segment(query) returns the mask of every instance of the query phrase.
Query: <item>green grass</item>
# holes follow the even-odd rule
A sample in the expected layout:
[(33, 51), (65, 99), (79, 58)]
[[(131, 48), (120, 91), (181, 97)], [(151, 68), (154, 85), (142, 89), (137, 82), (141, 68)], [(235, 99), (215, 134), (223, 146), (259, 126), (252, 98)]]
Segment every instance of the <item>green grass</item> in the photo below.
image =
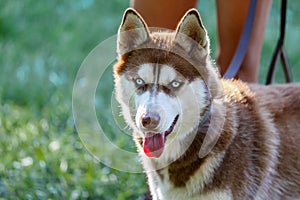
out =
[[(137, 199), (146, 191), (146, 187), (144, 175), (128, 173), (112, 169), (98, 162), (83, 146), (76, 131), (72, 115), (72, 88), (77, 71), (85, 57), (97, 44), (116, 33), (124, 11), (130, 3), (124, 0), (106, 1), (83, 0), (79, 1), (63, 0), (43, 1), (25, 0), (23, 1), (0, 1), (0, 121), (0, 199), (132, 199)], [(110, 102), (113, 80), (109, 70), (102, 81), (106, 86), (97, 88), (97, 114), (101, 124), (106, 131), (110, 139), (115, 141), (120, 147), (132, 150), (133, 142), (127, 137), (118, 140), (118, 131), (114, 124), (113, 120), (105, 116), (110, 114)], [(300, 3), (296, 1), (289, 1), (287, 32), (285, 46), (295, 80), (300, 82), (300, 61), (299, 57), (300, 47), (297, 42), (300, 38), (300, 25), (298, 21), (300, 14)], [(279, 1), (274, 1), (263, 48), (260, 72), (260, 82), (264, 82), (268, 65), (277, 40), (279, 27)], [(212, 53), (216, 51), (216, 41), (215, 12), (214, 1), (200, 1), (199, 7), (202, 17), (211, 37), (212, 47)], [(281, 69), (276, 72), (276, 82), (283, 82)], [(120, 162), (127, 162), (125, 158)]]

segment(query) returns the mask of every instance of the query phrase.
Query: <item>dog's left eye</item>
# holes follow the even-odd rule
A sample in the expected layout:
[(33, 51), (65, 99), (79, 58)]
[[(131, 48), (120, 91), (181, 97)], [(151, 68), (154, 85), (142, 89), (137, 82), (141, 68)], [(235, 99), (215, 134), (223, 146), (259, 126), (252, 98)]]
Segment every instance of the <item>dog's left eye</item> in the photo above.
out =
[(144, 85), (144, 81), (140, 78), (137, 78), (135, 81), (138, 86), (140, 86)]
[(180, 82), (176, 81), (173, 81), (171, 84), (172, 87), (174, 88), (178, 88), (180, 86)]

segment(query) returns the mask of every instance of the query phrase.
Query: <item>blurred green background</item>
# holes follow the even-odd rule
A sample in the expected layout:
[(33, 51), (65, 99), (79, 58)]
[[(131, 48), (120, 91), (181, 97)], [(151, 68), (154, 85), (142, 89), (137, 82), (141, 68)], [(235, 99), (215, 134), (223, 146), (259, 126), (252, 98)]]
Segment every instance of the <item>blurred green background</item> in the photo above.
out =
[[(0, 199), (121, 199), (139, 199), (146, 191), (145, 179), (143, 174), (132, 174), (114, 170), (98, 162), (90, 155), (81, 142), (74, 126), (72, 115), (72, 89), (74, 80), (81, 63), (91, 50), (102, 41), (111, 36), (116, 34), (123, 12), (130, 5), (127, 0), (98, 1), (90, 0), (56, 0), (40, 1), (30, 0), (16, 1), (0, 0), (0, 171)], [(300, 1), (289, 1), (287, 16), (287, 31), (285, 46), (295, 81), (300, 81), (300, 33)], [(265, 37), (261, 60), (260, 75), (260, 82), (264, 83), (269, 63), (279, 35), (279, 22), (280, 0), (274, 0)], [(212, 53), (215, 54), (217, 45), (216, 36), (216, 21), (214, 1), (201, 0), (198, 8), (211, 38)], [(110, 68), (104, 78), (105, 86), (101, 91), (96, 107), (99, 115), (105, 118), (106, 113), (110, 113), (110, 100), (112, 92), (113, 81)], [(113, 135), (116, 131), (111, 118), (106, 123), (102, 121), (101, 125), (106, 129), (106, 133)], [(282, 71), (278, 64), (275, 81), (280, 83), (284, 82)], [(126, 142), (122, 141), (121, 146), (127, 146)], [(128, 136), (128, 144), (133, 145)], [(117, 137), (112, 137), (118, 144)]]

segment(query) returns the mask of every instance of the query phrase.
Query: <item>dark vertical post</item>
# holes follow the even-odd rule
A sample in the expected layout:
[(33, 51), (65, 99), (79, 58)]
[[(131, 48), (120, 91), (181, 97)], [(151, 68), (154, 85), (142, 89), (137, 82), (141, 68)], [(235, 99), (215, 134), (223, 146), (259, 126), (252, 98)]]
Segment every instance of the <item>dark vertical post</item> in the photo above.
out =
[(283, 47), (285, 34), (286, 19), (287, 1), (288, 0), (282, 0), (281, 7), (281, 15), (280, 32), (280, 36), (278, 40), (276, 48), (273, 54), (273, 55), (267, 76), (267, 78), (266, 85), (271, 84), (274, 76), (275, 68), (279, 55), (283, 66), (283, 68), (285, 75), (286, 82), (291, 82), (292, 80), (292, 78), (289, 65), (288, 63), (286, 54)]

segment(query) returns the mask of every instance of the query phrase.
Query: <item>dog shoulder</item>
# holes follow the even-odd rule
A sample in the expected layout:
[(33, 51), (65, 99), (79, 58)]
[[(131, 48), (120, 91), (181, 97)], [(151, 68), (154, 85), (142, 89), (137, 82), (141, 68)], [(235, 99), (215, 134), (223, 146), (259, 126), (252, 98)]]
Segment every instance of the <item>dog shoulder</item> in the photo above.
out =
[(247, 84), (239, 80), (232, 79), (228, 80), (227, 79), (223, 79), (222, 81), (223, 91), (224, 97), (226, 102), (229, 102), (242, 105), (249, 108), (252, 108), (255, 103), (256, 105), (256, 99), (254, 93), (252, 92)]

